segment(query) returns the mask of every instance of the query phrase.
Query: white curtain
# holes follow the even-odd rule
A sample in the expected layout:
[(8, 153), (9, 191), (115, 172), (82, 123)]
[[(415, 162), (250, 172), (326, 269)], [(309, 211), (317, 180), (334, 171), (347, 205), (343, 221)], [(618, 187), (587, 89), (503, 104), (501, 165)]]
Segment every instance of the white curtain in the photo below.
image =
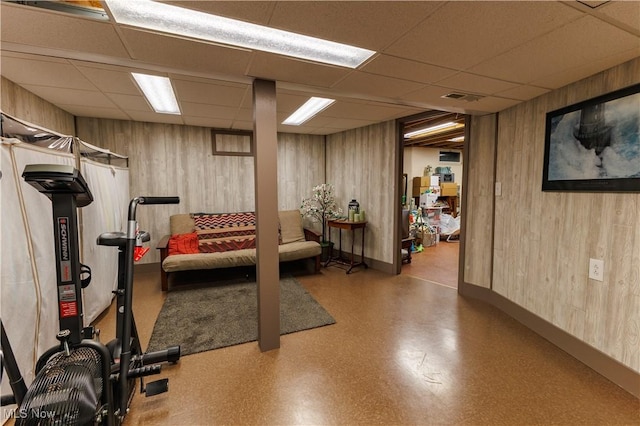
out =
[(83, 292), (83, 304), (85, 316), (85, 324), (89, 324), (110, 304), (112, 297), (112, 292), (117, 286), (117, 263), (118, 249), (114, 247), (100, 246), (96, 243), (98, 236), (105, 232), (126, 231), (126, 219), (129, 196), (129, 173), (127, 169), (106, 165), (83, 159), (81, 172), (91, 191), (94, 199), (92, 203), (81, 209), (82, 215), (82, 263), (90, 267), (92, 271), (92, 279), (90, 285)]
[[(26, 164), (56, 164), (75, 165), (77, 159), (71, 154), (39, 147), (15, 140), (1, 139), (0, 226), (0, 315), (25, 382), (29, 385), (34, 377), (35, 362), (44, 351), (58, 344), (55, 337), (59, 329), (52, 205), (51, 200), (23, 180), (22, 175)], [(83, 224), (79, 234), (82, 247), (81, 261), (92, 268), (92, 282), (83, 292), (84, 325), (88, 325), (110, 305), (117, 278), (117, 248), (97, 246), (96, 241), (99, 234), (110, 231), (124, 231), (129, 197), (129, 174), (127, 169), (109, 166), (82, 159), (81, 171), (94, 197), (94, 202), (80, 209)], [(1, 394), (11, 393), (7, 381), (3, 380)]]

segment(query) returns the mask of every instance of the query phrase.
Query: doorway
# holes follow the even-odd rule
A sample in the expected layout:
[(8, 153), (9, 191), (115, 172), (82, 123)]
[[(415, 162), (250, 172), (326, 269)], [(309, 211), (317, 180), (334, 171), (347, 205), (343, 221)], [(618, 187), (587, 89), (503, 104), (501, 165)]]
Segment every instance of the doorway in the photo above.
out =
[(409, 235), (413, 240), (410, 248), (406, 239), (403, 249), (400, 273), (409, 275), (454, 288), (458, 288), (458, 281), (460, 250), (460, 227), (463, 173), (463, 157), (466, 116), (464, 114), (439, 111), (430, 111), (398, 120), (402, 180), (401, 193), (402, 210), (409, 210), (401, 215), (403, 234), (407, 229), (406, 218), (409, 217)]

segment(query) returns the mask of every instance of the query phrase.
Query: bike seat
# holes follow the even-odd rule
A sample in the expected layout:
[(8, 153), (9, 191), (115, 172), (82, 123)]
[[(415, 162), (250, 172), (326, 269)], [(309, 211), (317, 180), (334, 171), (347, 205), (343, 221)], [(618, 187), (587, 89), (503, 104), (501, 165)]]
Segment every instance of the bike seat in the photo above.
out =
[[(97, 239), (97, 244), (104, 246), (125, 247), (127, 240), (127, 236), (125, 232), (107, 232), (99, 235)], [(142, 242), (146, 242), (150, 241), (150, 234), (145, 231), (139, 231), (139, 236)]]

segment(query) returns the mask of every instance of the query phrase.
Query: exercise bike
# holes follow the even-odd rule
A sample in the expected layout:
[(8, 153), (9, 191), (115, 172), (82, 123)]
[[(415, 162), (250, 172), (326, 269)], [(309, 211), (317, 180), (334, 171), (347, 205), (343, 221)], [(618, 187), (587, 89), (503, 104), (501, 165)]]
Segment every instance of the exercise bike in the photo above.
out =
[(117, 303), (116, 338), (106, 345), (95, 340), (96, 330), (92, 327), (83, 327), (81, 290), (91, 282), (91, 269), (79, 262), (77, 222), (77, 209), (93, 202), (93, 197), (80, 172), (71, 166), (53, 165), (28, 165), (22, 174), (25, 180), (52, 200), (53, 212), (60, 333), (56, 336), (61, 344), (46, 351), (36, 362), (36, 375), (30, 387), (25, 386), (3, 326), (2, 331), (2, 355), (13, 392), (13, 397), (2, 397), (3, 404), (13, 402), (18, 404), (16, 425), (66, 425), (97, 424), (116, 425), (123, 422), (135, 390), (137, 378), (141, 379), (141, 391), (149, 396), (168, 391), (168, 378), (143, 386), (142, 377), (161, 373), (161, 362), (177, 362), (180, 356), (179, 346), (151, 353), (143, 353), (139, 342), (132, 309), (133, 269), (133, 255), (136, 247), (149, 240), (148, 233), (137, 231), (136, 210), (138, 204), (167, 204), (180, 202), (178, 197), (136, 197), (129, 203), (127, 233), (106, 233), (98, 237), (98, 244), (119, 247)]

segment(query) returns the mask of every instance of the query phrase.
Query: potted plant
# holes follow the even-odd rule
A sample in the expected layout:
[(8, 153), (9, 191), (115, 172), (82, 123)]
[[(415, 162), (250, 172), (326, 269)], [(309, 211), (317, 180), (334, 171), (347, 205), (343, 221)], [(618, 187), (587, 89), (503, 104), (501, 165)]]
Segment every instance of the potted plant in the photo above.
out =
[(315, 223), (321, 222), (322, 228), (321, 246), (322, 248), (322, 261), (327, 261), (330, 255), (333, 243), (327, 240), (326, 229), (327, 231), (327, 220), (338, 217), (342, 214), (342, 209), (338, 208), (334, 196), (334, 190), (333, 185), (324, 183), (314, 187), (312, 190), (312, 197), (303, 199), (300, 209), (303, 216), (308, 218)]

